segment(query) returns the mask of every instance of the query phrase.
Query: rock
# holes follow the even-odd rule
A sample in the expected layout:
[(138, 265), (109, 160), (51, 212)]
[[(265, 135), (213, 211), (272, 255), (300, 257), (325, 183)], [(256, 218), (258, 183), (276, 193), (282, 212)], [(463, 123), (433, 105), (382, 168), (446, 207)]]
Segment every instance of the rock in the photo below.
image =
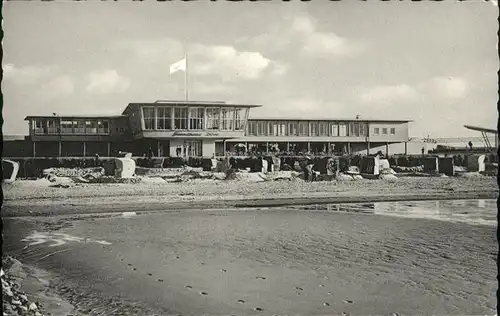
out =
[(354, 180), (353, 176), (347, 174), (341, 173), (339, 173), (336, 178), (337, 180), (342, 181), (350, 181)]
[(28, 301), (28, 299), (26, 295), (22, 294), (18, 296), (20, 297), (19, 298), (23, 301)]
[(398, 179), (395, 175), (391, 174), (381, 174), (379, 177), (379, 179), (386, 181), (391, 182), (397, 181)]
[(13, 297), (14, 294), (13, 293), (10, 286), (8, 284), (6, 285), (2, 284), (2, 294), (7, 296), (9, 297)]
[(42, 314), (40, 312), (36, 311), (34, 315), (37, 316), (42, 316)]
[(359, 174), (360, 172), (359, 168), (356, 166), (351, 166), (348, 168), (348, 172), (354, 174)]
[(352, 176), (353, 180), (363, 180), (363, 176), (359, 175), (360, 174), (356, 175), (356, 174)]
[(28, 309), (26, 306), (20, 305), (19, 304), (18, 308), (25, 312), (29, 310)]
[(14, 299), (10, 302), (14, 305), (21, 305), (21, 302), (18, 300)]
[(38, 310), (38, 307), (36, 303), (32, 302), (29, 306), (29, 308), (28, 306), (29, 310), (35, 311)]

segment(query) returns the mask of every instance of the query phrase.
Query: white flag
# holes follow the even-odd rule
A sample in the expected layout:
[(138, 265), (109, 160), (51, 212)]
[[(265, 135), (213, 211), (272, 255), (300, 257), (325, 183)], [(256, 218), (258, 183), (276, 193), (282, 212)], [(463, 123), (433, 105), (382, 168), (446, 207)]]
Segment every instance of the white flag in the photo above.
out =
[(175, 63), (170, 66), (170, 74), (172, 74), (178, 71), (186, 71), (186, 58), (183, 59)]

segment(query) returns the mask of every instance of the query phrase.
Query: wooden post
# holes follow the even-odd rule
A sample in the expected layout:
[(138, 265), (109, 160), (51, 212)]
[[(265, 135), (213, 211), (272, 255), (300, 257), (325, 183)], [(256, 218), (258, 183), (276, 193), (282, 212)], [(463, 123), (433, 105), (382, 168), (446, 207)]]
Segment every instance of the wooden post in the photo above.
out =
[(83, 141), (83, 157), (86, 157), (86, 143), (87, 142)]
[(370, 143), (368, 140), (367, 145), (367, 155), (371, 154), (370, 153)]
[(61, 157), (62, 155), (62, 143), (60, 140), (58, 143), (58, 157)]
[(404, 142), (405, 146), (405, 155), (408, 155), (407, 144), (407, 142)]
[(111, 149), (110, 146), (111, 148), (110, 144), (112, 143), (108, 142), (107, 143), (107, 157), (108, 157), (112, 156), (110, 154)]
[(33, 143), (33, 157), (36, 157), (36, 148), (35, 141), (31, 142)]

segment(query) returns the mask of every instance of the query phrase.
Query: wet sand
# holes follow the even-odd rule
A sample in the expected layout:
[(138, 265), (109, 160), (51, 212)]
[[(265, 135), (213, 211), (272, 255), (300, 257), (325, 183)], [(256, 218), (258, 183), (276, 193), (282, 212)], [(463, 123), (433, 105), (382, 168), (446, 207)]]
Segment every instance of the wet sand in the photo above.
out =
[[(81, 294), (75, 295), (64, 294), (70, 301), (78, 300), (81, 310), (92, 309), (106, 313), (128, 310), (130, 315), (149, 315), (153, 312), (186, 315), (203, 314), (285, 314), (318, 315), (349, 313), (353, 315), (381, 315), (450, 314), (485, 315), (494, 313), (495, 304), (497, 243), (495, 237), (495, 227), (424, 219), (413, 219), (367, 214), (353, 214), (313, 211), (273, 210), (249, 211), (187, 211), (179, 213), (141, 215), (126, 219), (115, 216), (108, 218), (66, 219), (47, 218), (43, 221), (59, 221), (58, 231), (73, 236), (91, 236), (95, 239), (109, 241), (113, 245), (73, 244), (64, 245), (72, 255), (56, 254), (38, 262), (43, 268), (60, 273), (60, 289), (71, 294), (71, 286)], [(26, 261), (37, 260), (31, 256)]]

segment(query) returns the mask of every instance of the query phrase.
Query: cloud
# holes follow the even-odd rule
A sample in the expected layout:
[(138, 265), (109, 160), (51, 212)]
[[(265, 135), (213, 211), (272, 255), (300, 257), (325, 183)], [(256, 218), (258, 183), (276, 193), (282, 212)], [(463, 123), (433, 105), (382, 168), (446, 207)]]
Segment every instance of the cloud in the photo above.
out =
[(417, 91), (413, 88), (406, 84), (400, 84), (396, 85), (378, 86), (373, 87), (362, 93), (360, 97), (362, 101), (366, 103), (385, 104), (391, 104), (403, 101), (411, 101), (417, 99), (419, 95)]
[(30, 66), (18, 67), (11, 63), (3, 64), (4, 80), (13, 82), (18, 85), (30, 85), (38, 83), (47, 79), (48, 77), (53, 76), (58, 74), (58, 68), (54, 66)]
[(58, 97), (65, 96), (73, 94), (75, 89), (74, 84), (72, 78), (68, 75), (62, 75), (50, 80), (46, 85), (45, 83), (39, 91), (40, 98), (51, 99)]
[(466, 80), (461, 78), (455, 77), (435, 77), (428, 80), (420, 85), (420, 89), (436, 97), (448, 99), (459, 99), (464, 98), (468, 91), (468, 86)]
[(96, 94), (103, 94), (120, 93), (126, 91), (130, 86), (130, 82), (126, 77), (120, 76), (116, 70), (102, 70), (104, 71), (90, 73), (87, 78), (89, 83), (86, 89), (88, 92)]
[(260, 78), (266, 69), (271, 65), (272, 61), (265, 57), (260, 52), (239, 51), (232, 46), (208, 46), (197, 44), (192, 47), (191, 57), (193, 56), (190, 70), (193, 74), (203, 76), (214, 75), (218, 75), (224, 80), (229, 81), (237, 79), (250, 80), (254, 80)]
[(325, 57), (334, 55), (339, 56), (352, 56), (362, 51), (364, 47), (360, 41), (344, 38), (332, 32), (322, 32), (317, 29), (316, 22), (311, 16), (307, 15), (292, 17), (286, 17), (271, 27), (266, 33), (250, 38), (240, 38), (237, 42), (247, 44), (260, 50), (264, 50), (272, 52), (286, 52), (295, 51), (301, 54), (311, 57)]
[(372, 87), (360, 94), (360, 99), (365, 103), (395, 105), (399, 102), (408, 102), (425, 99), (428, 102), (434, 100), (444, 101), (461, 99), (467, 96), (468, 86), (465, 79), (456, 77), (434, 77), (423, 81), (413, 86), (403, 84), (379, 86)]

